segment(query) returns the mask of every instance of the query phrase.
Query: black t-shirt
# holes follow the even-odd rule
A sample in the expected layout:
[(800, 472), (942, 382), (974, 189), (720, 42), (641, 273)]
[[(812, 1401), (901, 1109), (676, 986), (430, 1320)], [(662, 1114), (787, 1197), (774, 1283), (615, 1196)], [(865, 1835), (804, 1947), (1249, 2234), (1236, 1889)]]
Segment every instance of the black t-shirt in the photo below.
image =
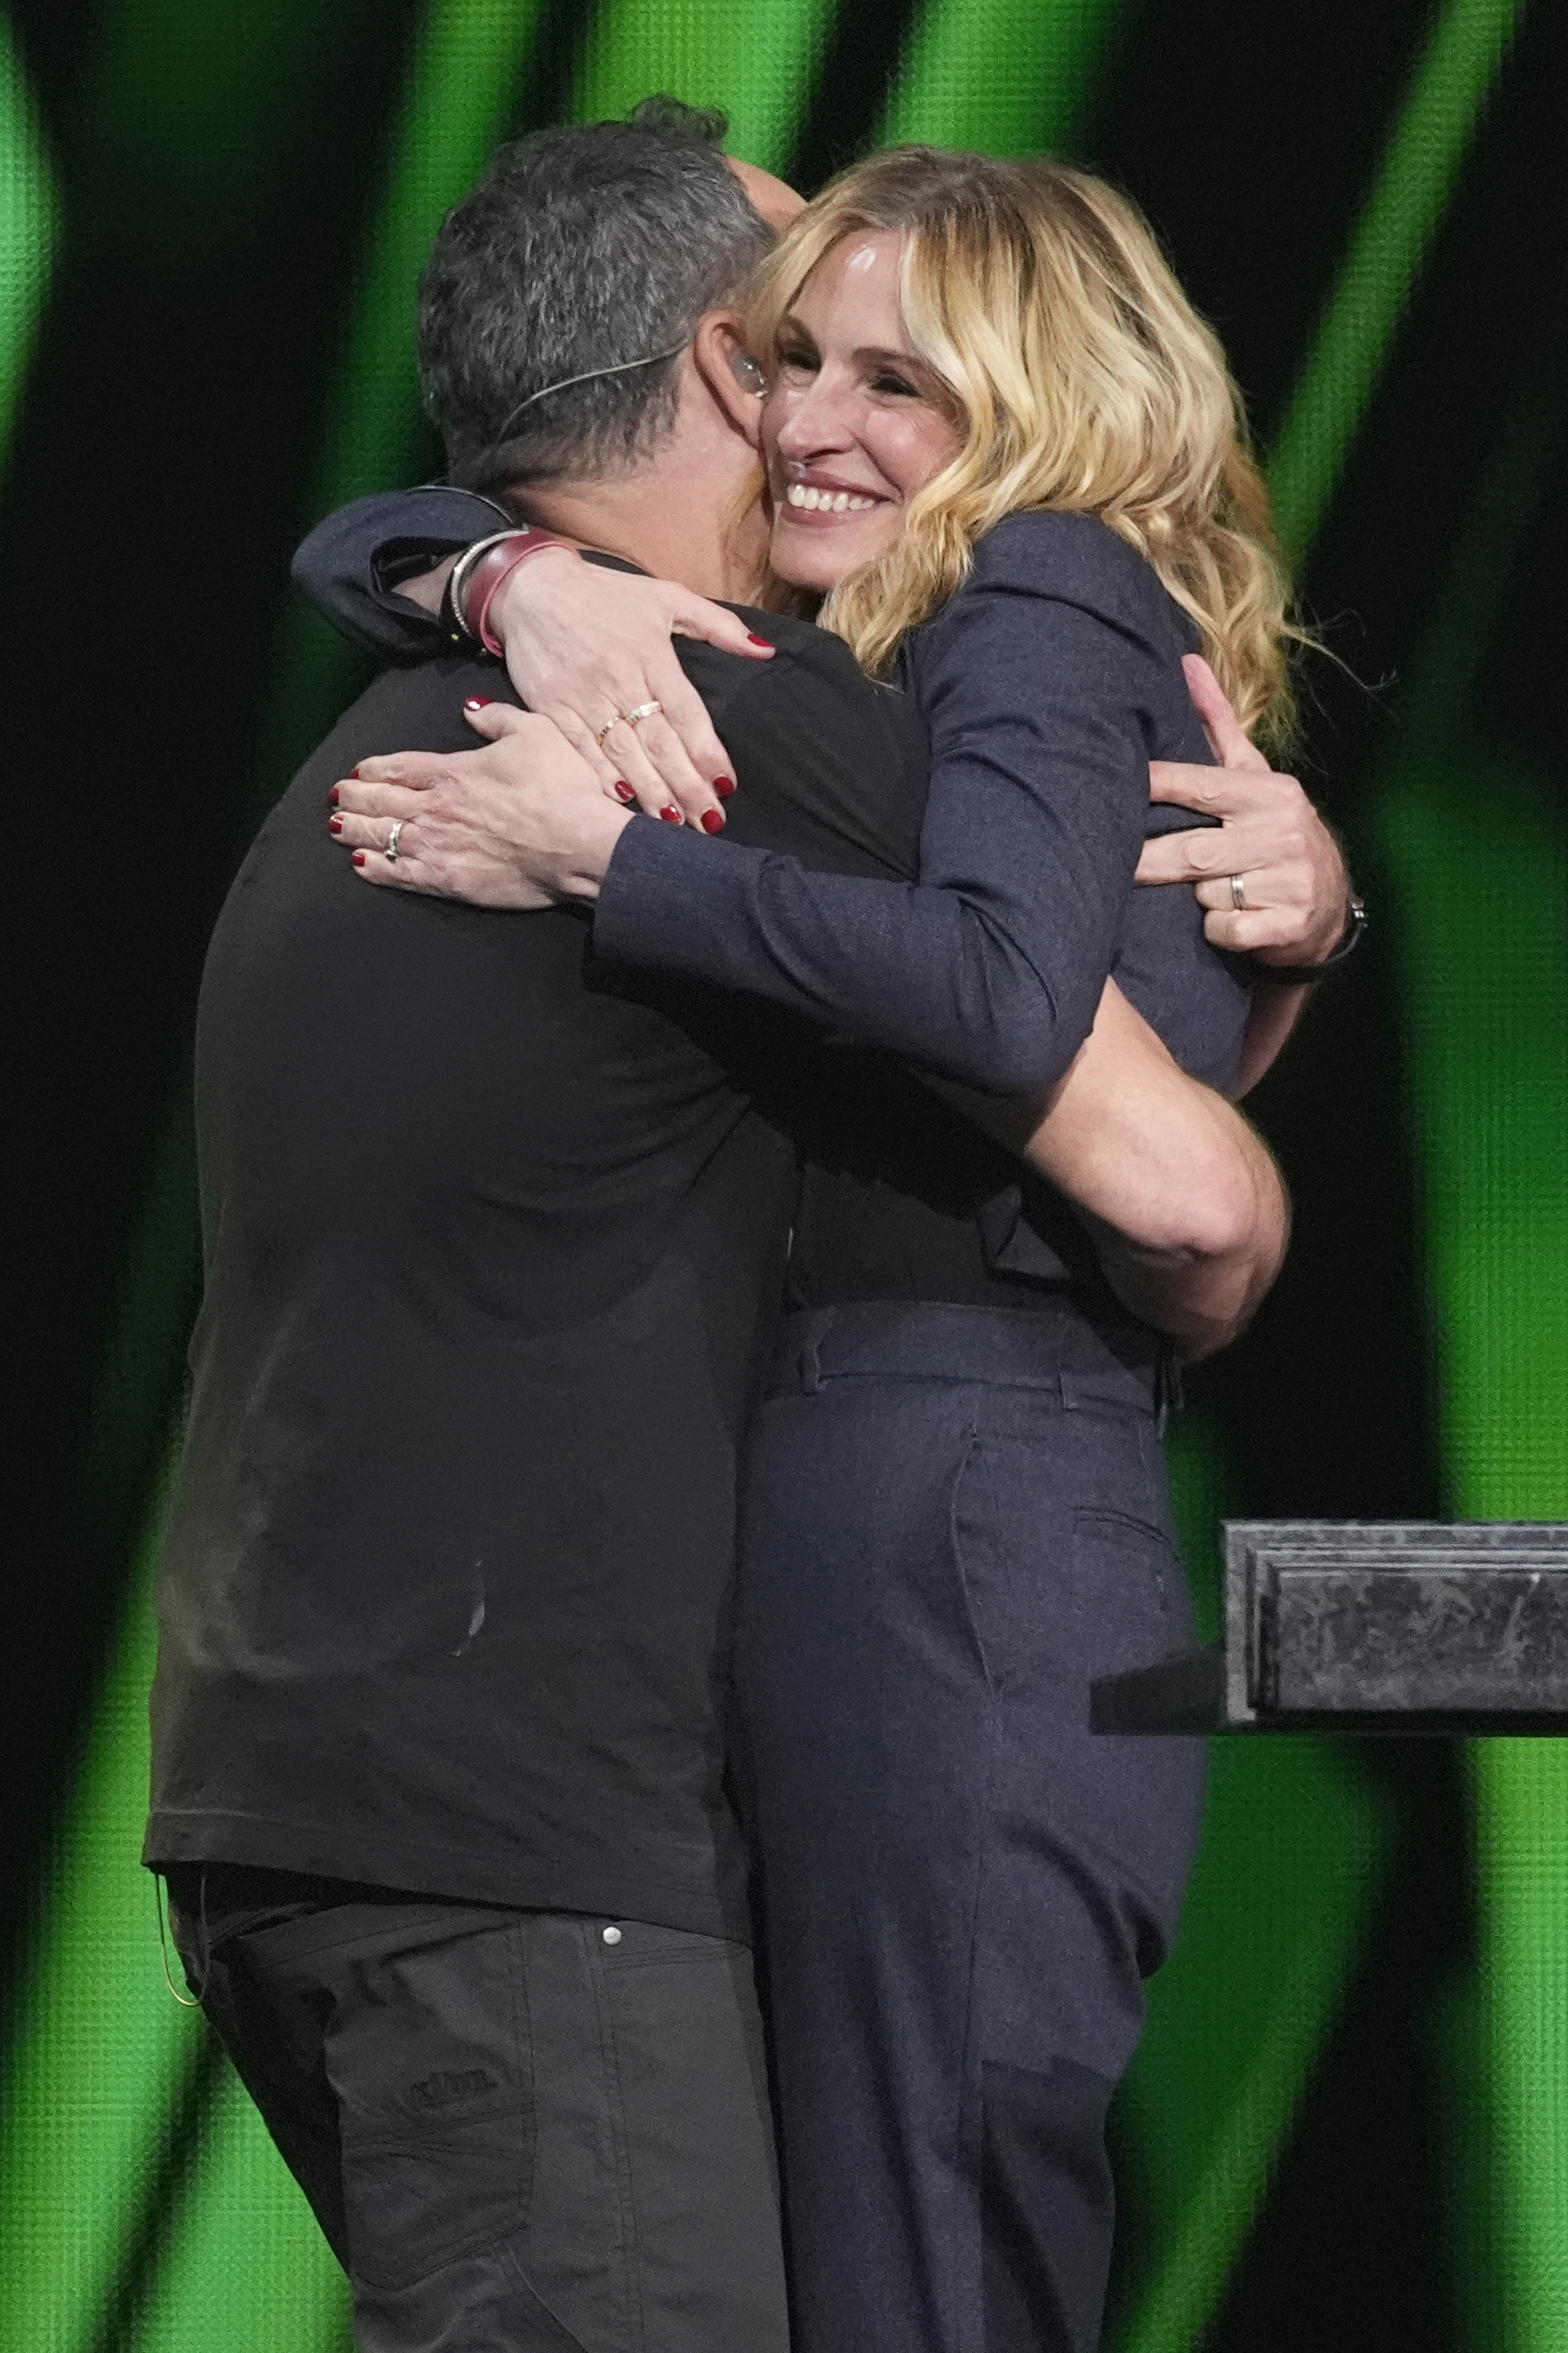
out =
[[(585, 914), (497, 913), (365, 886), (326, 830), (329, 784), (374, 752), (469, 748), (462, 699), (508, 691), (498, 665), (450, 657), (378, 680), (305, 767), (261, 829), (220, 915), (204, 976), (196, 1049), (206, 1293), (193, 1344), (191, 1408), (161, 1577), (149, 1862), (227, 1861), (521, 1905), (614, 1913), (710, 1933), (745, 1934), (741, 1854), (722, 1793), (720, 1714), (736, 1449), (779, 1294), (796, 1184), (796, 1127), (817, 1050), (778, 1012), (596, 965)], [(834, 871), (912, 873), (925, 787), (923, 732), (906, 701), (862, 681), (843, 646), (802, 624), (750, 617), (784, 649), (768, 665), (687, 646), (682, 657), (737, 763), (732, 835)]]
[[(1232, 1080), (1245, 1025), (1251, 972), (1210, 948), (1192, 891), (1131, 887), (1138, 838), (1213, 821), (1146, 798), (1148, 759), (1210, 760), (1179, 663), (1195, 634), (1147, 565), (1104, 526), (1084, 515), (1028, 512), (1005, 519), (978, 544), (967, 586), (902, 649), (900, 728), (927, 728), (943, 765), (920, 861), (909, 833), (901, 877), (935, 876), (950, 895), (923, 892), (921, 924), (883, 929), (866, 897), (728, 853), (752, 837), (732, 821), (724, 840), (653, 828), (624, 838), (611, 868), (599, 924), (659, 965), (684, 950), (702, 970), (826, 1015), (842, 1007), (854, 1034), (901, 1032), (917, 1060), (958, 1070), (1002, 1004), (1021, 1005), (1025, 1022), (1050, 1026), (1031, 972), (1066, 965), (1079, 983), (1078, 1027), (1088, 1024), (1108, 957), (1120, 985), (1184, 1066), (1222, 1088)], [(1121, 1319), (1068, 1204), (941, 1104), (888, 1052), (846, 1046), (822, 1057), (791, 1114), (807, 1149), (788, 1280), (792, 1303), (811, 1307), (859, 1299), (953, 1301), (1018, 1307), (1069, 1282), (1087, 1314)], [(294, 579), (342, 631), (384, 660), (427, 659), (438, 639), (434, 619), (395, 594), (395, 585), (506, 520), (473, 493), (431, 485), (363, 498), (319, 524), (296, 554)], [(908, 950), (905, 970), (889, 985), (889, 941)], [(984, 962), (965, 988), (955, 976), (979, 946)], [(1010, 973), (989, 954), (1004, 937), (1016, 948)], [(760, 886), (778, 886), (759, 928)], [(638, 880), (630, 905), (622, 904), (628, 868)]]

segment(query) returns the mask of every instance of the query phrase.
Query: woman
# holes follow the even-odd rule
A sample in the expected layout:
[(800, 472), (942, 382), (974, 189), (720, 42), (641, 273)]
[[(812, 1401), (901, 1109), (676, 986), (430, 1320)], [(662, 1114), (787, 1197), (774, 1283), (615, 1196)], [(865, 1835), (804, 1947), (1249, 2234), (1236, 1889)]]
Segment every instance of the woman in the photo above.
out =
[[(1163, 1359), (1135, 1264), (1113, 1259), (1113, 1298), (1058, 1200), (1026, 1189), (883, 1063), (867, 1064), (860, 1113), (869, 1145), (813, 1172), (801, 1211), (781, 1373), (752, 1432), (738, 1615), (737, 1703), (761, 1870), (798, 2327), (806, 2352), (1095, 2343), (1110, 2232), (1103, 2114), (1137, 2038), (1143, 1978), (1169, 1945), (1195, 1838), (1202, 1768), (1194, 1743), (1091, 1739), (1088, 1683), (1180, 1645), (1189, 1630), (1155, 1435)], [(893, 671), (928, 716), (934, 759), (920, 889), (821, 876), (630, 818), (599, 860), (598, 937), (612, 954), (752, 990), (935, 1071), (1012, 1092), (1049, 1088), (1074, 1066), (1113, 974), (1186, 1067), (1221, 1086), (1233, 1081), (1248, 1004), (1246, 982), (1208, 949), (1188, 894), (1129, 892), (1145, 821), (1147, 760), (1201, 756), (1181, 661), (1200, 642), (1246, 721), (1276, 722), (1284, 710), (1283, 590), (1224, 363), (1126, 201), (1080, 174), (911, 149), (856, 167), (805, 212), (761, 273), (750, 332), (772, 381), (761, 420), (778, 574), (826, 599), (820, 615), (874, 671)], [(475, 723), (500, 737), (515, 718), (497, 709)]]

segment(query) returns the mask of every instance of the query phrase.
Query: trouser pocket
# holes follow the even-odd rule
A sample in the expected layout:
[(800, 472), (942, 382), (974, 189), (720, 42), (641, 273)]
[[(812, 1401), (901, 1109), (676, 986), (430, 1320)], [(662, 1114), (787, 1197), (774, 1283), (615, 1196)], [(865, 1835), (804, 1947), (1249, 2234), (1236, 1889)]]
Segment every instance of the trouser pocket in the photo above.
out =
[(355, 2279), (376, 2287), (405, 2287), (464, 2253), (493, 2245), (527, 2226), (537, 2117), (517, 1922), (503, 1921), (402, 1942), (378, 1941), (337, 1957), (332, 2015), (323, 2045), (327, 2073), (339, 2101), (349, 2259)]

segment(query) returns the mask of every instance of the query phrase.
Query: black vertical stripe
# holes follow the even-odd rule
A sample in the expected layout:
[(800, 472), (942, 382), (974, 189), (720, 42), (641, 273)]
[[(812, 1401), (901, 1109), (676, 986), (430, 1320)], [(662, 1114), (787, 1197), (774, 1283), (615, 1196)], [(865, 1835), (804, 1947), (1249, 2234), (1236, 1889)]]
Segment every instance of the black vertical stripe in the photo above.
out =
[(807, 195), (873, 144), (901, 63), (920, 0), (843, 0), (823, 57), (815, 90), (802, 122), (786, 176)]
[(216, 2105), (227, 2076), (228, 2062), (215, 2034), (205, 2031), (189, 2062), (142, 2205), (96, 2327), (82, 2353), (120, 2353), (137, 2341), (165, 2258), (172, 2244), (202, 2160)]
[[(192, 151), (225, 158), (188, 182), (139, 116), (91, 107), (107, 12), (14, 0), (7, 16), (25, 49), (62, 216), (47, 303), (0, 477), (8, 772), (27, 778), (37, 806), (69, 804), (72, 841), (20, 843), (7, 916), (7, 1348), (19, 1377), (7, 1401), (14, 1577), (1, 1684), (0, 1984), (8, 1983), (26, 1915), (20, 1900), (55, 1820), (121, 1610), (129, 1560), (178, 1390), (182, 1314), (174, 1295), (142, 1322), (122, 1366), (145, 1391), (114, 1439), (115, 1493), (83, 1494), (80, 1440), (121, 1300), (126, 1246), (138, 1226), (153, 1142), (176, 1075), (211, 915), (231, 871), (235, 811), (266, 681), (320, 402), (331, 373), (420, 15), (414, 0), (339, 0), (333, 10), (297, 13), (291, 73), (279, 67), (267, 119), (192, 126)], [(107, 605), (67, 620), (87, 545)]]
[(596, 11), (582, 0), (545, 0), (533, 31), (527, 65), (521, 80), (507, 134), (511, 139), (563, 121), (579, 62), (591, 39)]

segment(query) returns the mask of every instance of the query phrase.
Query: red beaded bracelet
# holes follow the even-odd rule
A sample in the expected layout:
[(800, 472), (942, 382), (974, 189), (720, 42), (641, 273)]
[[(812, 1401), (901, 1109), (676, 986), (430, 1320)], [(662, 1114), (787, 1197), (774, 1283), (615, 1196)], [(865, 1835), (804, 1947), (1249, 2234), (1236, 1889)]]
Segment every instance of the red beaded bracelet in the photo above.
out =
[(489, 611), (502, 584), (518, 566), (533, 555), (568, 543), (552, 534), (524, 527), (514, 532), (498, 534), (486, 543), (472, 564), (460, 560), (452, 599), (453, 610), (461, 627), (490, 654), (501, 657), (505, 648), (489, 630)]

